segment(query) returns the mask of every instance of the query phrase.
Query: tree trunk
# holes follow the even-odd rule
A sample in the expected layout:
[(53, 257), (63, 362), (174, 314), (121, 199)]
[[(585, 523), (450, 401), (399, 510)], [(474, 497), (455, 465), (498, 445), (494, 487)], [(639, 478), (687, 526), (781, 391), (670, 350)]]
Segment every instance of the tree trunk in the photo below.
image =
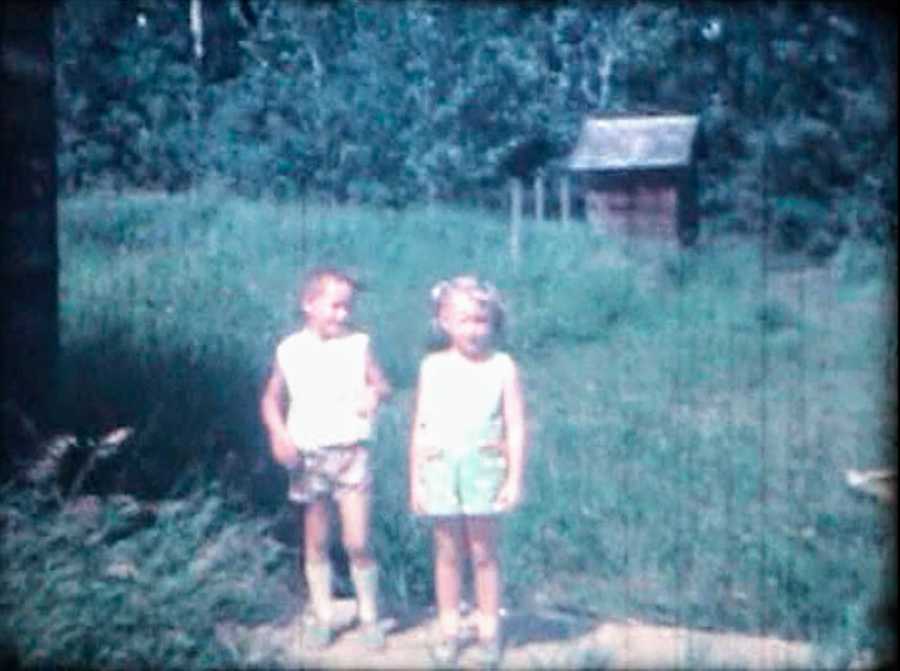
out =
[(191, 96), (189, 104), (189, 110), (191, 122), (191, 175), (190, 194), (192, 202), (196, 200), (198, 176), (198, 159), (200, 138), (199, 133), (199, 97), (204, 53), (203, 32), (203, 15), (202, 0), (191, 0), (190, 9), (190, 26), (193, 39), (193, 50), (195, 58), (195, 66), (191, 86)]
[(545, 195), (543, 175), (539, 174), (534, 178), (535, 220), (540, 223), (544, 222), (545, 202)]
[(610, 86), (612, 70), (614, 59), (611, 46), (608, 46), (603, 56), (603, 61), (598, 67), (598, 72), (600, 83), (599, 99), (598, 106), (600, 110), (606, 110), (609, 103), (610, 93)]
[(3, 384), (4, 404), (11, 402), (26, 414), (42, 419), (53, 383), (58, 351), (58, 267), (56, 197), (56, 137), (54, 100), (53, 7), (52, 3), (27, 0), (9, 0), (0, 5), (0, 47), (2, 51), (2, 81), (0, 98), (6, 103), (2, 114), (4, 178), (2, 187), (5, 205), (2, 229), (3, 325)]

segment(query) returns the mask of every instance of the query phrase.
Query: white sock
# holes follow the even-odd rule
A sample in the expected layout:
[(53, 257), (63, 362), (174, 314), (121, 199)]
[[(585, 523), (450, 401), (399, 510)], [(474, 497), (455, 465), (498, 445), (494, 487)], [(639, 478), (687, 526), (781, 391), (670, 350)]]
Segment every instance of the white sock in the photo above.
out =
[(377, 601), (378, 597), (378, 580), (377, 565), (373, 564), (366, 567), (358, 567), (351, 564), (350, 570), (352, 579), (356, 592), (359, 620), (364, 623), (373, 623), (377, 621), (378, 617)]
[(460, 621), (460, 613), (456, 610), (439, 613), (439, 621), (441, 632), (445, 637), (457, 637), (459, 633)]
[(499, 619), (497, 615), (485, 615), (479, 611), (477, 620), (479, 639), (485, 641), (494, 639), (498, 636), (499, 630)]
[(323, 623), (330, 625), (332, 617), (331, 578), (332, 572), (330, 562), (326, 561), (322, 562), (309, 561), (305, 562), (305, 572), (314, 614)]

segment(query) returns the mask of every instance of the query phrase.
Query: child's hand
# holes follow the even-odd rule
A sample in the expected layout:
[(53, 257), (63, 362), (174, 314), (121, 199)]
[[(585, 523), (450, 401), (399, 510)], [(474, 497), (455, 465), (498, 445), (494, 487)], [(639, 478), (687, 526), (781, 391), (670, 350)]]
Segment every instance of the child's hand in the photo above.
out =
[(409, 505), (413, 514), (421, 515), (425, 514), (425, 510), (422, 504), (422, 499), (420, 487), (414, 477), (412, 484), (410, 486), (410, 496)]
[(495, 499), (495, 504), (500, 511), (510, 510), (520, 503), (522, 494), (521, 488), (521, 484), (518, 479), (512, 478), (508, 478), (499, 491)]
[(371, 386), (367, 386), (361, 396), (357, 412), (360, 417), (369, 418), (374, 416), (378, 408), (380, 401), (380, 395), (377, 389)]
[(297, 448), (293, 441), (285, 430), (270, 433), (270, 440), (274, 458), (283, 466), (290, 469), (296, 467), (300, 460)]

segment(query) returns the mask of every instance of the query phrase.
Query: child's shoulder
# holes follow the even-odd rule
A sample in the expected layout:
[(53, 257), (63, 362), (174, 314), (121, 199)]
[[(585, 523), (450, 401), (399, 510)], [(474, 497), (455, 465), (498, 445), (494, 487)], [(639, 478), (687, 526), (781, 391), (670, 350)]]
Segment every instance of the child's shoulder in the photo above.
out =
[[(280, 340), (278, 347), (287, 347), (302, 346), (307, 343), (319, 343), (323, 342), (320, 338), (313, 333), (310, 329), (302, 328), (287, 335)], [(369, 343), (369, 335), (363, 331), (352, 331), (324, 342), (343, 343)]]
[(345, 337), (353, 339), (358, 342), (363, 342), (368, 343), (370, 339), (369, 334), (364, 331), (358, 330), (354, 330), (346, 335)]
[(303, 329), (299, 329), (284, 336), (278, 341), (277, 349), (282, 349), (289, 348), (296, 345), (298, 343), (302, 343), (308, 336)]
[(369, 336), (363, 332), (354, 332), (324, 341), (307, 329), (301, 329), (285, 336), (276, 347), (276, 358), (284, 366), (319, 360), (324, 353), (329, 352), (340, 353), (340, 356), (356, 356), (369, 350)]
[(298, 330), (283, 337), (278, 343), (275, 350), (275, 355), (276, 359), (282, 367), (288, 367), (293, 363), (301, 356), (304, 349), (304, 342), (307, 337), (302, 330)]
[(342, 349), (345, 348), (349, 351), (356, 352), (369, 350), (370, 339), (368, 334), (362, 331), (352, 331), (336, 339), (336, 345)]
[[(429, 353), (424, 356), (421, 363), (421, 368), (432, 368), (459, 365), (460, 361), (459, 356), (450, 349), (445, 349)], [(509, 353), (500, 350), (496, 350), (482, 362), (490, 367), (497, 366), (505, 369), (515, 367), (515, 361)]]
[(446, 359), (448, 355), (449, 350), (445, 349), (441, 349), (443, 350), (438, 350), (427, 353), (426, 355), (422, 357), (421, 364), (424, 365), (429, 364), (435, 361), (441, 361)]
[(421, 360), (419, 366), (419, 371), (420, 379), (424, 380), (435, 375), (440, 375), (440, 371), (446, 367), (447, 357), (447, 350), (440, 350), (427, 353)]
[(493, 364), (499, 371), (499, 375), (505, 379), (510, 379), (510, 377), (515, 375), (517, 366), (513, 357), (507, 352), (498, 350), (494, 352), (491, 359)]
[(420, 364), (421, 368), (425, 369), (445, 366), (453, 364), (455, 356), (452, 350), (448, 349), (443, 349), (430, 352), (423, 357)]

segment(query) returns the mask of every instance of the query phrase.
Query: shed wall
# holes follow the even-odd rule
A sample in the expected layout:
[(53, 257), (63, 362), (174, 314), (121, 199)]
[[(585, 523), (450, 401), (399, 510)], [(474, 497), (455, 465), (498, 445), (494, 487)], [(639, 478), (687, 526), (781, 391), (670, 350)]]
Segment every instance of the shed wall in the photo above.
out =
[(595, 232), (614, 235), (654, 236), (678, 238), (683, 213), (691, 210), (685, 205), (691, 198), (687, 171), (667, 171), (639, 173), (601, 173), (590, 176), (585, 183), (585, 201), (587, 218)]

